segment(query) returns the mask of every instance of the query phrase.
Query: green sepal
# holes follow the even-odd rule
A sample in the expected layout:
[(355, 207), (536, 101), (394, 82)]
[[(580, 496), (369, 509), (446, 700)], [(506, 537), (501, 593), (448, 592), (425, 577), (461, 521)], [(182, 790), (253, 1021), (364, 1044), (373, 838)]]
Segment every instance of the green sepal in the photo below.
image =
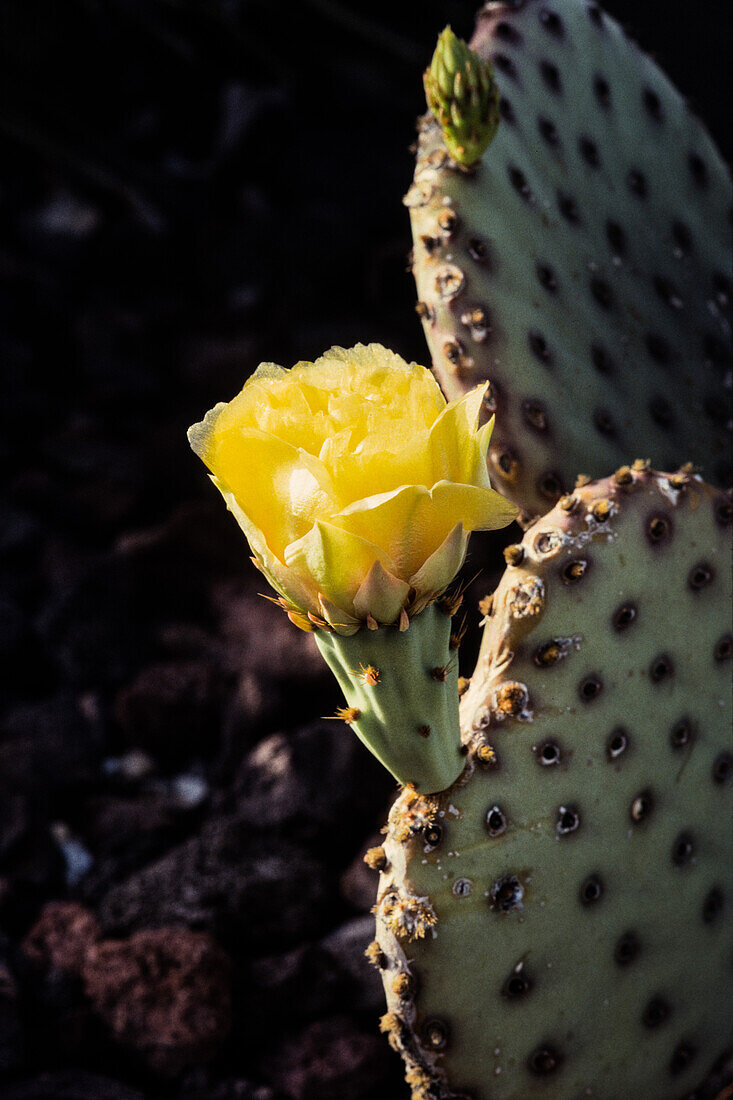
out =
[(495, 135), (500, 120), (499, 95), (490, 61), (481, 58), (453, 33), (449, 26), (440, 35), (430, 66), (423, 75), (427, 104), (441, 126), (445, 143), (452, 158), (464, 166), (470, 166), (478, 162)]
[[(354, 635), (344, 636), (319, 630), (315, 634), (317, 644), (343, 691), (349, 708), (359, 714), (349, 722), (359, 738), (401, 784), (414, 784), (420, 793), (432, 793), (449, 787), (463, 771), (465, 759), (461, 752), (456, 654), (450, 649), (451, 619), (435, 603), (411, 620), (408, 630), (400, 631), (398, 626), (380, 626), (377, 630), (361, 629)], [(376, 670), (379, 682), (369, 683), (368, 669)]]

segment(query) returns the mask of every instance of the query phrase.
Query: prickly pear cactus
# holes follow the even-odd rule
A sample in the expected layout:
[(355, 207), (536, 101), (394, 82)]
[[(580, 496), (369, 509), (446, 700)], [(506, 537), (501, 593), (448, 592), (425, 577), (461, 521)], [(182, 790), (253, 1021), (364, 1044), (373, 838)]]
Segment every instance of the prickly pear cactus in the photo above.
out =
[(470, 1096), (478, 1100), (645, 1098), (671, 1100), (696, 1089), (733, 1038), (730, 1004), (733, 840), (732, 822), (730, 558), (733, 500), (686, 470), (663, 476), (638, 463), (607, 480), (578, 487), (508, 550), (506, 575), (485, 608), (488, 623), (477, 670), (461, 704), (467, 770), (448, 791), (429, 797), (406, 788), (393, 807), (384, 846), (369, 855), (381, 871), (373, 960), (382, 970), (389, 1010), (381, 1026), (404, 1057), (415, 1100)]
[(487, 378), (492, 383), (486, 409), (498, 414), (489, 458), (497, 486), (530, 515), (541, 514), (574, 482), (578, 470), (599, 477), (639, 448), (661, 468), (676, 468), (682, 454), (696, 462), (709, 482), (731, 484), (731, 331), (729, 322), (731, 181), (712, 140), (666, 77), (595, 4), (582, 0), (518, 0), (485, 5), (471, 46), (483, 58), (492, 58), (503, 118), (491, 145), (470, 171), (450, 159), (438, 121), (430, 114), (422, 122), (414, 183), (405, 198), (412, 220), (418, 305), (437, 375), (451, 398)]

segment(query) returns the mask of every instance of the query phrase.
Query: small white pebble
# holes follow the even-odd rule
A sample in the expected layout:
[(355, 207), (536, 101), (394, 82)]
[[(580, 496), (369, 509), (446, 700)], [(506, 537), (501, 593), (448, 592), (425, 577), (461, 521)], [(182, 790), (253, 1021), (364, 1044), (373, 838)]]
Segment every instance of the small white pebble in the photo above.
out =
[(141, 750), (133, 749), (119, 757), (108, 758), (103, 762), (102, 769), (108, 775), (118, 775), (126, 781), (137, 781), (148, 777), (154, 771), (154, 764), (151, 758)]
[(171, 791), (178, 805), (184, 808), (193, 808), (201, 804), (208, 797), (209, 789), (206, 780), (201, 777), (193, 775), (179, 775), (172, 780)]
[(68, 885), (73, 886), (77, 884), (91, 868), (94, 863), (94, 858), (82, 842), (72, 834), (65, 822), (57, 822), (51, 825), (51, 833), (63, 856), (65, 863), (65, 878)]

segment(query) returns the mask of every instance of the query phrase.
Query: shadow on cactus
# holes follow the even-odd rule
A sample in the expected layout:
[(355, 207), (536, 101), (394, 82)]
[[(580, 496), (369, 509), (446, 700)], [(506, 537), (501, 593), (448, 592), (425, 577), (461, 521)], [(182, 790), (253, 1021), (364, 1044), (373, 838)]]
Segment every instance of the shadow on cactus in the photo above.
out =
[[(413, 225), (420, 314), (448, 404), (430, 373), (377, 345), (332, 349), (314, 364), (260, 367), (235, 399), (212, 410), (189, 434), (291, 621), (312, 634), (346, 696), (338, 714), (401, 783), (382, 845), (366, 855), (379, 874), (375, 939), (366, 954), (381, 972), (388, 1004), (380, 1027), (403, 1057), (413, 1100), (528, 1100), (730, 1097), (730, 935), (733, 919), (731, 802), (733, 697), (730, 563), (733, 496), (718, 487), (729, 475), (730, 397), (729, 248), (724, 227), (732, 198), (729, 178), (709, 138), (668, 81), (593, 2), (517, 0), (482, 9), (472, 51), (446, 28), (424, 80), (431, 114), (422, 122), (415, 181), (406, 199)], [(458, 683), (455, 652), (462, 637), (452, 620), (462, 598), (453, 586), (471, 531), (507, 527), (521, 508), (527, 532), (504, 552), (508, 569), (495, 592), (482, 601), (484, 639), (472, 679)], [(650, 459), (617, 465), (641, 449)]]

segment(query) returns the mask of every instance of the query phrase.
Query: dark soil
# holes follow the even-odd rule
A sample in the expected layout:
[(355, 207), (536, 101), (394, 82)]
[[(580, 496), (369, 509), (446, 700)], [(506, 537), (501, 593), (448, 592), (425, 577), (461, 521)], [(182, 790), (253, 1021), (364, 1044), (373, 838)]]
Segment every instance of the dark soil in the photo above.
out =
[[(385, 816), (394, 784), (347, 731), (321, 719), (341, 701), (310, 640), (264, 600), (243, 539), (186, 443), (184, 429), (216, 401), (233, 396), (258, 362), (311, 359), (333, 344), (379, 341), (418, 361), (426, 359), (406, 263), (410, 228), (400, 200), (410, 181), (413, 121), (422, 108), (421, 72), (444, 23), (469, 34), (474, 0), (424, 0), (420, 3), (230, 0), (5, 0), (2, 15), (3, 114), (0, 119), (1, 457), (5, 478), (0, 517), (0, 1095), (9, 1100), (405, 1100), (400, 1063), (376, 1031), (382, 991), (362, 952), (372, 935), (373, 874), (360, 861)], [(725, 36), (689, 16), (682, 35), (667, 3), (608, 2), (611, 10), (630, 20), (723, 139)], [(473, 603), (491, 584), (505, 537), (476, 541), (472, 564), (491, 561), (472, 593)]]

